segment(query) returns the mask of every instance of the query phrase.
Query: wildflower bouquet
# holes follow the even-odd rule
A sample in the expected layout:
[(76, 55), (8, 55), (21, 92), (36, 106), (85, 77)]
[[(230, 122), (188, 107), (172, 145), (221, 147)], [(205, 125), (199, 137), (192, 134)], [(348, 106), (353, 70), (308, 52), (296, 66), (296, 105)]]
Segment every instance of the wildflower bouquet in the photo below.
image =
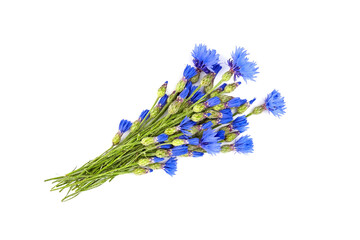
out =
[[(240, 79), (246, 82), (249, 80), (254, 81), (258, 72), (258, 68), (255, 62), (249, 60), (247, 51), (243, 48), (236, 48), (227, 62), (229, 70), (222, 75), (220, 80), (214, 86), (214, 81), (222, 67), (219, 63), (219, 56), (215, 50), (210, 50), (204, 44), (196, 45), (192, 53), (194, 67), (187, 65), (180, 80), (171, 94), (167, 95), (167, 81), (158, 89), (157, 97), (153, 106), (148, 110), (142, 111), (138, 119), (132, 122), (124, 119), (120, 121), (118, 131), (112, 141), (112, 146), (101, 155), (69, 173), (63, 176), (52, 178), (45, 181), (52, 181), (55, 185), (51, 190), (68, 191), (63, 201), (71, 199), (83, 192), (97, 187), (121, 174), (133, 173), (140, 176), (161, 168), (172, 177), (177, 169), (177, 157), (202, 157), (205, 153), (212, 154), (232, 152), (247, 154), (253, 152), (253, 142), (249, 135), (242, 135), (248, 128), (248, 117), (267, 111), (278, 117), (285, 113), (285, 104), (284, 99), (277, 90), (272, 91), (260, 105), (255, 107), (247, 115), (243, 115), (256, 99), (248, 100), (226, 95), (232, 92), (241, 84)], [(228, 83), (232, 77), (234, 82)], [(128, 135), (123, 137), (127, 131)]]

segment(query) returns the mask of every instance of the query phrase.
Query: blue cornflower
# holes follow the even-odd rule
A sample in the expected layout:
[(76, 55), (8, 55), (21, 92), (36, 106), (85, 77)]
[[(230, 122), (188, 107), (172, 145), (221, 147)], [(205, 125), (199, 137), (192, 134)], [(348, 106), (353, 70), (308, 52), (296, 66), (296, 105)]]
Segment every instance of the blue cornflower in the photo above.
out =
[(245, 81), (250, 80), (255, 81), (256, 76), (258, 68), (255, 62), (250, 62), (248, 58), (247, 57), (248, 53), (245, 49), (241, 47), (237, 47), (233, 53), (232, 54), (232, 59), (229, 59), (227, 62), (230, 68), (230, 71), (234, 73), (234, 79), (235, 79), (241, 76)]
[(186, 139), (186, 140), (190, 138), (186, 135), (182, 135), (176, 138), (179, 139)]
[(224, 140), (225, 138), (225, 131), (223, 130), (219, 130), (215, 136), (218, 137), (219, 140)]
[(185, 144), (194, 145), (199, 145), (199, 138), (190, 138), (192, 139), (187, 139), (185, 140)]
[(119, 128), (119, 132), (122, 133), (123, 133), (129, 130), (132, 124), (130, 121), (123, 119), (120, 121)]
[(221, 145), (218, 141), (219, 139), (220, 138), (216, 137), (217, 132), (216, 132), (212, 129), (209, 129), (205, 130), (202, 136), (200, 143), (200, 147), (207, 151), (208, 153), (213, 154), (219, 153), (221, 149)]
[(150, 117), (149, 110), (145, 109), (147, 110), (143, 110), (138, 119), (139, 123), (140, 122), (146, 117), (146, 120)]
[(188, 80), (193, 77), (197, 74), (197, 70), (189, 65), (188, 64), (184, 70), (183, 75), (184, 80), (185, 79)]
[(188, 150), (188, 147), (185, 145), (180, 145), (182, 146), (177, 146), (173, 148), (168, 151), (169, 155), (170, 156), (174, 156), (174, 157), (182, 155), (187, 154)]
[(245, 135), (247, 136), (243, 136), (236, 141), (234, 145), (236, 152), (245, 154), (248, 153), (252, 153), (253, 151), (253, 142), (252, 138), (249, 137), (251, 136)]
[(169, 144), (165, 144), (163, 145), (159, 145), (158, 148), (163, 149), (169, 149), (173, 147), (173, 145)]
[(168, 96), (166, 93), (163, 97), (162, 96), (158, 102), (157, 106), (160, 108), (163, 108), (161, 107), (165, 106), (166, 102), (167, 102)]
[(192, 93), (192, 89), (193, 85), (191, 81), (188, 81), (185, 86), (185, 88), (189, 90), (189, 95), (188, 95), (189, 97)]
[(157, 163), (163, 161), (164, 159), (165, 158), (153, 157), (149, 159), (154, 163)]
[(221, 101), (219, 97), (215, 97), (211, 98), (204, 102), (203, 105), (208, 108), (208, 107), (212, 107), (221, 103)]
[(213, 123), (210, 121), (209, 121), (205, 123), (200, 125), (199, 131), (200, 130), (204, 130), (209, 128), (213, 126)]
[(179, 95), (177, 98), (178, 103), (179, 102), (183, 102), (184, 99), (188, 96), (189, 90), (188, 88), (185, 88)]
[(201, 157), (205, 154), (204, 153), (196, 151), (189, 151), (188, 156), (191, 157)]
[(238, 107), (247, 102), (247, 100), (245, 99), (240, 99), (239, 97), (235, 97), (237, 98), (234, 98), (225, 103), (225, 108), (229, 108)]
[(277, 90), (273, 90), (267, 97), (265, 100), (265, 104), (264, 105), (265, 109), (269, 111), (275, 116), (279, 117), (284, 114), (285, 114), (285, 110), (286, 108), (284, 99)]
[(163, 166), (164, 171), (171, 176), (175, 175), (175, 173), (177, 170), (177, 159), (175, 157), (171, 157), (170, 159), (166, 161), (166, 162)]
[(225, 124), (231, 122), (233, 120), (233, 116), (231, 110), (229, 109), (224, 109), (219, 111), (219, 119), (217, 119), (217, 123), (220, 124)]
[(168, 135), (164, 133), (161, 134), (156, 137), (155, 138), (155, 142), (164, 142), (168, 140)]
[(224, 83), (218, 87), (218, 91), (221, 92), (224, 90), (227, 85), (228, 84)]
[(195, 47), (192, 53), (193, 59), (194, 57), (193, 62), (198, 72), (203, 71), (207, 74), (211, 72), (210, 70), (213, 66), (219, 62), (219, 56), (220, 55), (216, 54), (216, 50), (208, 50), (206, 46), (207, 45), (199, 44), (199, 45), (195, 45)]
[(191, 103), (189, 104), (195, 103), (202, 98), (205, 94), (199, 90), (191, 97), (191, 98), (189, 102)]
[(219, 64), (214, 64), (216, 65), (213, 65), (211, 70), (215, 73), (216, 76), (222, 68), (223, 67)]
[(249, 124), (246, 117), (243, 115), (238, 117), (232, 122), (232, 124), (230, 126), (231, 132), (234, 129), (240, 132), (240, 133), (244, 132), (249, 128), (247, 127)]
[(256, 99), (257, 98), (253, 98), (253, 99), (249, 101), (249, 104), (252, 104)]
[(179, 130), (184, 134), (187, 135), (191, 135), (190, 131), (193, 126), (196, 125), (196, 122), (192, 121), (190, 118), (186, 116), (181, 122), (179, 126)]

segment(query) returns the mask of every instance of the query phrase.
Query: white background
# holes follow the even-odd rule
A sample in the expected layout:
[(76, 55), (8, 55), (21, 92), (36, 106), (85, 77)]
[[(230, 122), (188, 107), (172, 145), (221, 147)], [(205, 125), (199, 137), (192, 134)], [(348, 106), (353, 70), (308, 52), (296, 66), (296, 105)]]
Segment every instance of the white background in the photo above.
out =
[[(359, 8), (354, 1), (141, 1), (9, 1), (0, 2), (0, 132), (1, 170), (0, 239), (260, 239), (360, 239), (359, 115), (358, 110), (360, 37), (359, 32)], [(108, 148), (122, 118), (134, 120), (142, 110), (151, 106), (158, 87), (168, 79), (171, 90), (181, 76), (183, 68), (191, 62), (190, 52), (197, 43), (203, 43), (217, 50), (225, 61), (236, 46), (244, 46), (261, 68), (257, 81), (242, 85), (235, 93), (244, 98), (258, 97), (256, 104), (260, 104), (268, 92), (275, 88), (283, 94), (287, 103), (287, 113), (280, 120), (268, 114), (251, 117), (249, 134), (254, 138), (255, 152), (249, 155), (220, 154), (214, 157), (208, 156), (198, 159), (183, 159), (179, 161), (177, 175), (172, 178), (161, 171), (139, 177), (131, 175), (118, 177), (113, 181), (65, 203), (59, 202), (64, 195), (49, 191), (51, 184), (42, 182), (47, 178), (61, 175), (95, 157)]]

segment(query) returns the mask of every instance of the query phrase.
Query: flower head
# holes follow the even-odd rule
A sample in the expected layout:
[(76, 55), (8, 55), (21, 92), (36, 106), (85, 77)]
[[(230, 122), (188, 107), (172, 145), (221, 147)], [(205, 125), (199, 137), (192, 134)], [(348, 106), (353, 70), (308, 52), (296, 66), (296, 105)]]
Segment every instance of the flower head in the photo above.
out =
[(223, 130), (219, 130), (215, 136), (216, 138), (217, 136), (219, 140), (224, 140), (225, 138), (225, 131)]
[(159, 145), (158, 148), (163, 149), (169, 149), (173, 147), (171, 144), (165, 144), (163, 145)]
[(189, 151), (188, 156), (191, 157), (201, 157), (205, 154), (204, 153), (196, 151)]
[[(194, 103), (201, 99), (205, 94), (201, 91), (199, 90), (191, 97), (190, 102), (190, 103)], [(198, 87), (196, 86), (193, 86), (193, 88), (195, 87), (195, 89), (193, 91)], [(192, 94), (191, 92), (190, 95)]]
[(240, 133), (244, 132), (249, 128), (247, 127), (249, 124), (246, 117), (243, 115), (238, 117), (232, 122), (231, 126), (233, 130), (234, 129), (240, 132)]
[(232, 121), (233, 120), (233, 116), (232, 113), (230, 109), (224, 109), (219, 111), (220, 113), (220, 117), (219, 122), (220, 124), (224, 124)]
[(245, 99), (240, 99), (239, 97), (235, 97), (237, 98), (234, 98), (225, 103), (225, 107), (228, 108), (238, 107), (247, 102), (247, 100)]
[(171, 176), (175, 175), (175, 173), (177, 170), (177, 159), (175, 157), (171, 157), (170, 159), (166, 161), (166, 162), (163, 166), (164, 171)]
[(216, 76), (222, 68), (223, 67), (219, 64), (214, 64), (216, 65), (213, 65), (211, 69), (215, 74)]
[(189, 92), (189, 89), (187, 88), (185, 88), (179, 95), (177, 99), (177, 101), (182, 102), (183, 102), (183, 101), (187, 96)]
[(123, 133), (129, 130), (132, 124), (130, 121), (124, 119), (120, 121), (119, 128), (119, 132), (122, 133)]
[(221, 103), (220, 99), (218, 98), (220, 97), (214, 97), (209, 99), (203, 103), (205, 107), (212, 107)]
[(154, 163), (157, 163), (163, 161), (164, 159), (165, 158), (153, 157), (149, 159)]
[(229, 59), (228, 62), (227, 62), (230, 68), (230, 71), (234, 73), (234, 79), (235, 79), (241, 76), (245, 81), (250, 80), (255, 81), (256, 76), (258, 68), (255, 62), (250, 62), (248, 58), (247, 57), (248, 53), (245, 49), (241, 47), (237, 47), (233, 53), (232, 54), (232, 59)]
[(196, 69), (192, 67), (189, 65), (188, 64), (184, 70), (183, 75), (184, 80), (185, 79), (188, 80), (196, 75), (197, 73)]
[(172, 156), (178, 156), (186, 154), (188, 151), (188, 147), (185, 145), (180, 145), (182, 146), (177, 146), (169, 150), (169, 155)]
[(219, 139), (220, 138), (216, 137), (217, 132), (216, 132), (212, 129), (209, 129), (205, 130), (202, 136), (200, 143), (200, 147), (207, 151), (208, 153), (213, 154), (219, 153), (221, 149), (221, 145), (218, 141)]
[(186, 116), (181, 122), (179, 126), (181, 132), (186, 135), (191, 135), (190, 131), (189, 131), (195, 124), (196, 126), (196, 122), (192, 121), (189, 117)]
[(139, 123), (140, 122), (146, 117), (146, 120), (150, 117), (149, 110), (145, 109), (147, 110), (143, 110), (138, 119)]
[(168, 140), (168, 135), (164, 133), (163, 133), (159, 135), (158, 135), (155, 140), (155, 142), (164, 142)]
[(161, 108), (166, 104), (168, 97), (168, 96), (166, 93), (163, 97), (162, 96), (158, 102), (157, 106), (160, 108)]
[(194, 57), (193, 62), (198, 71), (203, 71), (208, 74), (214, 65), (218, 63), (219, 59), (219, 55), (217, 53), (216, 55), (216, 50), (213, 50), (207, 49), (206, 45), (200, 44), (199, 45), (195, 45), (195, 47), (192, 53), (193, 59)]
[(253, 151), (253, 141), (251, 137), (247, 135), (239, 138), (235, 143), (235, 148), (236, 152), (245, 154), (248, 153), (252, 153)]
[(285, 110), (286, 108), (284, 99), (277, 90), (273, 90), (267, 97), (264, 104), (265, 108), (275, 116), (279, 117), (284, 114), (285, 114)]

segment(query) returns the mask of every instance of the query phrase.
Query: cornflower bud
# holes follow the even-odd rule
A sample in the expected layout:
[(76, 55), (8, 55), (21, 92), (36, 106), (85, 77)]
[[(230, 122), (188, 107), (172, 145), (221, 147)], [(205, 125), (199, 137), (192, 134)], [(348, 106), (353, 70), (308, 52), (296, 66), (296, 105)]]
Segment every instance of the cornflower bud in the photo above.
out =
[(204, 113), (196, 113), (191, 116), (191, 120), (195, 121), (193, 122), (198, 122), (203, 120), (207, 118), (208, 116), (208, 114)]
[(253, 100), (252, 98), (252, 100), (241, 105), (237, 110), (237, 114), (243, 114), (250, 106), (256, 99), (255, 97)]
[(199, 139), (197, 138), (194, 138), (190, 139), (177, 139), (173, 140), (171, 144), (174, 146), (178, 146), (186, 144), (193, 145), (198, 145), (199, 143)]
[(157, 105), (153, 108), (151, 109), (150, 114), (150, 118), (152, 118), (158, 115), (160, 111), (165, 105), (166, 104), (168, 99), (168, 95), (165, 94), (164, 96), (159, 99), (161, 100), (159, 100)]
[(163, 142), (168, 140), (168, 135), (167, 135), (163, 133), (156, 137), (146, 137), (141, 140), (141, 143), (145, 146), (147, 146), (154, 143)]
[(210, 85), (212, 81), (214, 76), (210, 73), (210, 74), (205, 75), (202, 79), (200, 83), (200, 86), (205, 87)]
[(130, 132), (132, 132), (136, 130), (140, 127), (140, 123), (145, 119), (146, 116), (146, 120), (149, 119), (150, 115), (148, 114), (149, 112), (149, 110), (145, 109), (147, 110), (142, 111), (142, 112), (137, 120), (133, 122), (133, 123), (130, 129)]
[(213, 107), (213, 109), (217, 111), (222, 110), (228, 108), (238, 107), (243, 104), (246, 103), (246, 100), (243, 100), (237, 97), (238, 98), (234, 98), (224, 103), (219, 104)]
[(229, 133), (225, 135), (225, 137), (224, 141), (227, 142), (232, 142), (236, 137), (240, 135), (240, 132), (232, 132), (234, 133)]
[(121, 138), (123, 134), (124, 133), (129, 130), (132, 125), (132, 123), (130, 121), (123, 119), (120, 122), (119, 126), (119, 130), (118, 131), (112, 140), (113, 145), (115, 145), (119, 143)]
[(234, 98), (234, 97), (226, 95), (221, 94), (220, 96), (219, 94), (219, 98), (222, 103), (228, 102), (229, 101)]
[(137, 175), (143, 175), (149, 173), (147, 172), (151, 172), (151, 170), (143, 168), (135, 168), (133, 171), (134, 174)]
[(198, 82), (198, 81), (200, 77), (200, 72), (197, 72), (197, 74), (191, 78), (190, 79), (190, 80), (193, 84)]
[(162, 161), (165, 159), (163, 158), (154, 157), (150, 158), (145, 158), (139, 159), (137, 163), (138, 163), (139, 166), (143, 167), (153, 163), (157, 163)]
[(219, 96), (222, 91), (223, 93), (223, 91), (227, 85), (228, 84), (224, 83), (220, 86), (214, 91), (210, 94), (210, 98), (211, 97)]
[(220, 100), (219, 97), (213, 97), (215, 98), (211, 98), (204, 102), (203, 103), (197, 104), (193, 107), (193, 111), (198, 113), (203, 111), (204, 109), (215, 106), (219, 104), (220, 104)]
[(159, 98), (163, 97), (165, 95), (168, 83), (168, 81), (167, 81), (159, 88), (157, 93), (158, 97)]
[(188, 64), (184, 70), (182, 79), (179, 81), (176, 87), (176, 92), (178, 93), (184, 90), (185, 86), (189, 79), (190, 79), (196, 75), (197, 73), (196, 69), (194, 68), (189, 65)]
[(227, 82), (232, 77), (233, 73), (230, 69), (229, 71), (225, 72), (222, 76), (221, 82), (222, 81), (223, 82)]
[(231, 84), (230, 84), (226, 86), (223, 92), (226, 93), (230, 93), (234, 91), (241, 83), (242, 82), (236, 82)]

